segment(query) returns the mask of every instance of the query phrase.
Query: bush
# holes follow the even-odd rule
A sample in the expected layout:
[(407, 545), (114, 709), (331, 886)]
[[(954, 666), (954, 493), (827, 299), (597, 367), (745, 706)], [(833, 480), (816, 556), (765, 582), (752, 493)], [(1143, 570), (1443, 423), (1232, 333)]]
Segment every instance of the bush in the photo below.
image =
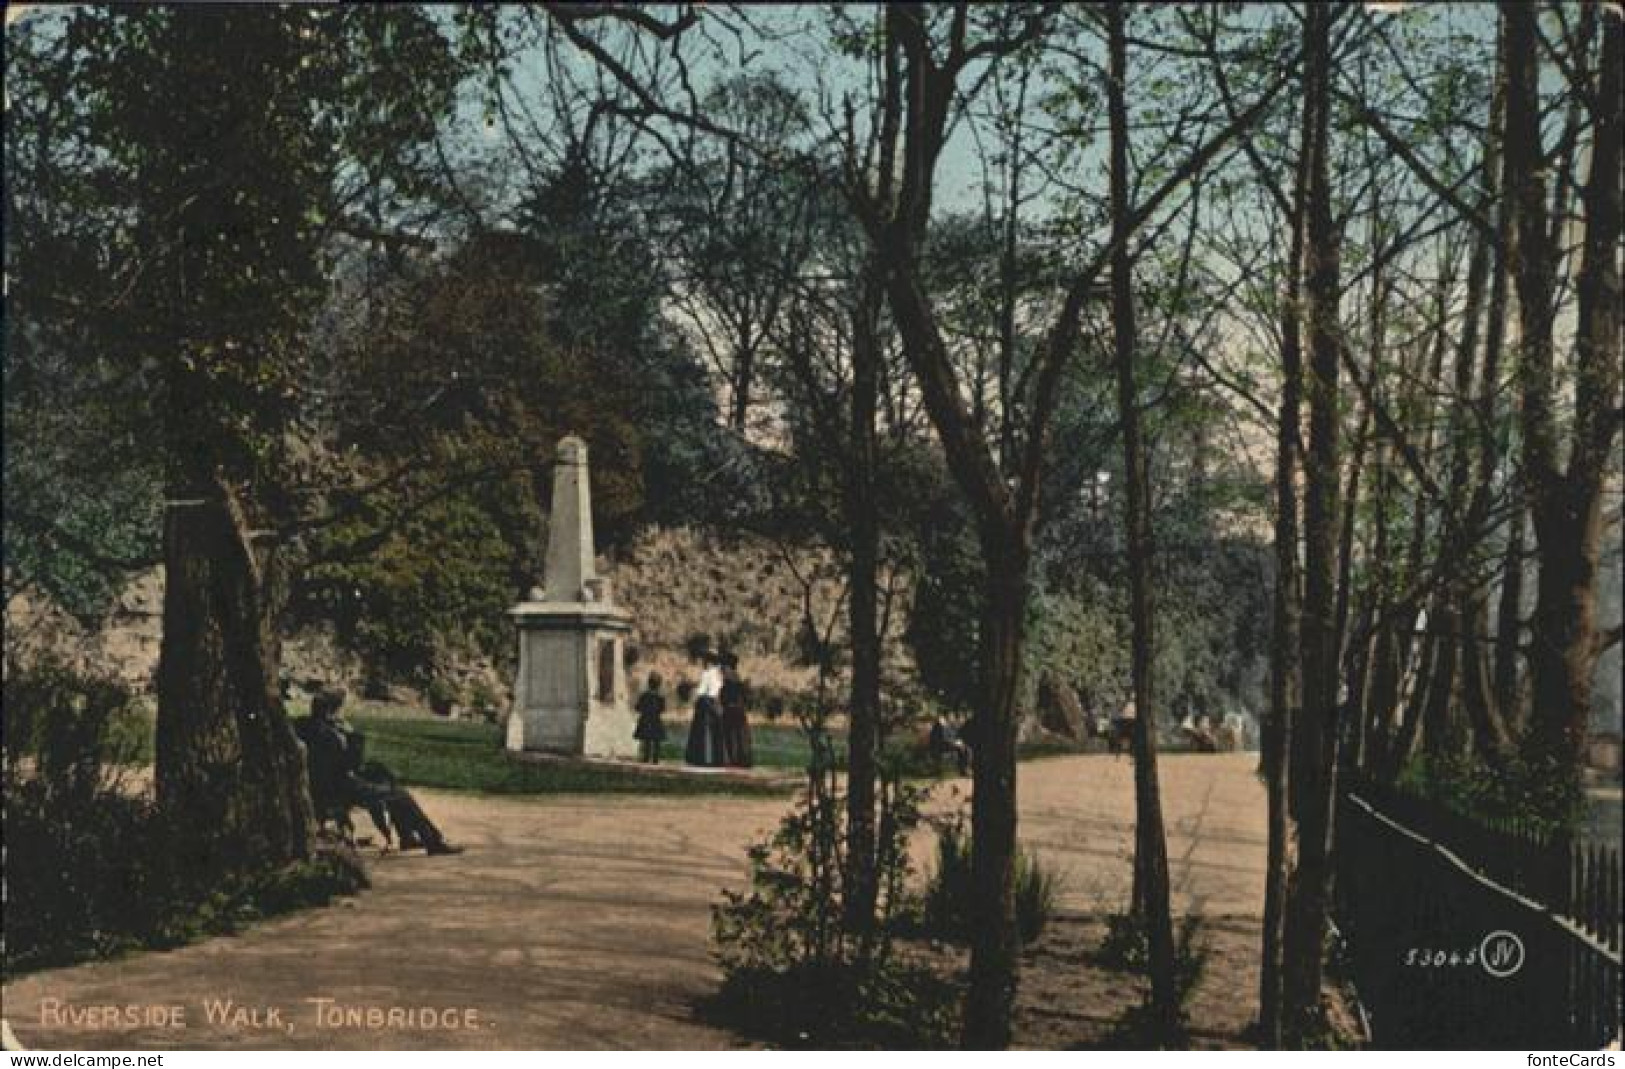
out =
[(820, 714), (802, 720), (810, 752), (807, 788), (770, 838), (749, 848), (750, 884), (745, 891), (726, 891), (712, 912), (716, 955), (725, 977), (714, 1007), (729, 1025), (787, 1047), (942, 1047), (952, 1043), (959, 995), (955, 985), (895, 941), (900, 919), (915, 907), (910, 891), (909, 837), (918, 824), (920, 792), (887, 765), (880, 774), (876, 906), (871, 924), (848, 923), (845, 852), (846, 798), (838, 789), (836, 754)]
[(955, 1045), (961, 992), (954, 982), (920, 962), (896, 957), (883, 968), (865, 967), (853, 962), (824, 964), (805, 963), (791, 968), (740, 967), (729, 972), (711, 1008), (724, 1021), (748, 1034), (791, 1049), (950, 1049)]
[(128, 691), (114, 681), (80, 676), (57, 664), (25, 668), (9, 666), (5, 681), (4, 824), (6, 840), (6, 921), (3, 971), (7, 975), (94, 957), (105, 957), (138, 946), (171, 947), (205, 934), (233, 931), (257, 918), (325, 901), (363, 886), (366, 878), (353, 854), (329, 853), (270, 872), (210, 873), (188, 863), (182, 851), (187, 829), (125, 783), (124, 770), (136, 755), (130, 721), (139, 717)]
[(787, 715), (800, 722), (816, 715), (817, 695), (806, 690), (771, 684), (761, 684), (753, 687), (753, 696), (756, 706), (761, 709), (771, 722)]
[[(1151, 1049), (1184, 1044), (1188, 1003), (1206, 967), (1209, 950), (1201, 935), (1203, 920), (1199, 914), (1187, 914), (1181, 920), (1175, 933), (1174, 984), (1179, 1010), (1178, 1031), (1170, 1036), (1157, 1019), (1149, 1002), (1133, 1007), (1117, 1024), (1115, 1031), (1118, 1044), (1126, 1049)], [(1095, 956), (1096, 962), (1110, 969), (1148, 975), (1150, 966), (1149, 934), (1142, 916), (1130, 911), (1106, 916), (1107, 934)]]
[(1517, 755), (1507, 756), (1499, 768), (1491, 768), (1473, 756), (1457, 755), (1431, 759), (1420, 752), (1407, 762), (1395, 783), (1401, 790), (1418, 795), (1469, 818), (1491, 824), (1516, 821), (1543, 835), (1574, 831), (1584, 818), (1584, 796), (1575, 789), (1573, 776), (1564, 775), (1550, 763)]
[[(939, 826), (935, 869), (925, 895), (923, 917), (926, 930), (939, 938), (961, 941), (967, 939), (973, 924), (972, 841), (961, 819), (956, 818)], [(1013, 893), (1018, 931), (1024, 943), (1031, 944), (1039, 939), (1053, 914), (1060, 889), (1060, 878), (1035, 854), (1019, 847), (1014, 860)]]
[(470, 688), (469, 700), (471, 707), (478, 718), (488, 723), (496, 724), (500, 721), (504, 712), (503, 703), (495, 689), (485, 679), (476, 679)]
[(367, 673), (385, 684), (396, 683), (427, 690), (444, 667), (459, 656), (484, 656), (498, 662), (510, 653), (513, 634), (504, 613), (529, 580), (519, 562), (534, 558), (533, 543), (543, 525), (529, 476), (519, 469), (502, 477), (456, 477), (458, 469), (489, 466), (501, 452), (519, 448), (514, 440), (472, 432), (462, 445), (429, 442), (406, 482), (365, 499), (338, 494), (332, 504), (338, 520), (319, 533), (318, 562), (301, 572), (293, 586), (289, 608), (292, 623), (331, 623), (341, 646), (359, 657)]
[(692, 633), (684, 640), (684, 647), (686, 655), (690, 662), (700, 662), (712, 648), (713, 644), (711, 636), (707, 633)]
[(462, 701), (462, 695), (455, 683), (443, 676), (436, 675), (430, 682), (424, 694), (432, 711), (438, 716), (449, 716)]
[(1018, 929), (1024, 942), (1030, 944), (1038, 940), (1054, 913), (1060, 887), (1059, 875), (1042, 865), (1037, 855), (1022, 850), (1017, 853), (1015, 871), (1015, 906)]

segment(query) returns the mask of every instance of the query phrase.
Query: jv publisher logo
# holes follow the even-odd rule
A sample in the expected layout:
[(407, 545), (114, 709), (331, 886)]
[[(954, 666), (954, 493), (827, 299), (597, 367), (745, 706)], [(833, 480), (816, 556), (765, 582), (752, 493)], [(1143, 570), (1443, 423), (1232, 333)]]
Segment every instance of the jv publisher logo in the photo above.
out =
[(1509, 977), (1520, 971), (1525, 959), (1525, 950), (1521, 940), (1515, 933), (1504, 930), (1496, 930), (1486, 935), (1480, 945), (1479, 960), (1486, 972), (1497, 978)]

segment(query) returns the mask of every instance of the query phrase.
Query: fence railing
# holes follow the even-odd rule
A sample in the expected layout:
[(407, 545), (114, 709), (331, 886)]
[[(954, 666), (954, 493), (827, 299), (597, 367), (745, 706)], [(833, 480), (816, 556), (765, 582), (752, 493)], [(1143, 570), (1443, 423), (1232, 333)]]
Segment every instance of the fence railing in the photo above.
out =
[(1617, 951), (1621, 946), (1621, 859), (1618, 845), (1589, 842), (1573, 834), (1549, 832), (1548, 827), (1531, 820), (1478, 818), (1464, 815), (1433, 800), (1393, 787), (1369, 781), (1350, 784), (1352, 792), (1392, 819), (1450, 850), (1477, 872), (1567, 918)]
[(1530, 827), (1482, 825), (1401, 792), (1374, 790), (1362, 784), (1341, 795), (1337, 817), (1336, 911), (1348, 966), (1369, 1016), (1375, 1043), (1381, 1047), (1464, 1049), (1576, 1049), (1604, 1047), (1617, 1038), (1622, 1020), (1618, 851), (1538, 834)]

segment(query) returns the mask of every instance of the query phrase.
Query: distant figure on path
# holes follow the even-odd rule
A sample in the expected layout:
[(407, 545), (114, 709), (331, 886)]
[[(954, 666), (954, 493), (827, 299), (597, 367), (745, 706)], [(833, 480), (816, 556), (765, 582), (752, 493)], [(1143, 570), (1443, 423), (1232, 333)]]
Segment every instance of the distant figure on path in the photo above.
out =
[(666, 737), (666, 732), (662, 719), (666, 703), (661, 691), (663, 680), (658, 672), (651, 672), (647, 681), (647, 687), (636, 703), (638, 718), (634, 736), (641, 744), (641, 759), (646, 763), (659, 764), (660, 748)]
[(747, 714), (750, 692), (738, 673), (738, 656), (730, 653), (724, 658), (723, 679), (719, 696), (720, 704), (724, 763), (733, 767), (750, 768), (753, 762), (751, 737)]
[(721, 721), (719, 703), (723, 680), (715, 652), (707, 650), (703, 657), (704, 665), (696, 691), (693, 715), (685, 753), (686, 763), (701, 767), (716, 767), (722, 763)]
[(954, 729), (945, 716), (939, 714), (932, 723), (929, 738), (929, 748), (933, 762), (939, 767), (943, 757), (953, 754), (960, 775), (969, 775), (971, 771), (971, 751), (967, 744)]
[(312, 698), (311, 715), (297, 722), (296, 729), (307, 750), (309, 778), (313, 803), (319, 815), (345, 814), (350, 806), (365, 808), (389, 845), (392, 839), (391, 826), (399, 835), (398, 849), (424, 848), (429, 855), (461, 854), (462, 848), (450, 845), (408, 791), (398, 786), (389, 770), (377, 762), (363, 762), (366, 736), (350, 727), (339, 714), (347, 694), (340, 688), (326, 688)]
[(1115, 755), (1120, 755), (1126, 750), (1132, 751), (1133, 738), (1137, 717), (1137, 711), (1134, 699), (1130, 698), (1112, 720), (1112, 733), (1109, 742), (1110, 751)]
[(1217, 752), (1217, 744), (1210, 719), (1204, 714), (1194, 716), (1188, 715), (1181, 723), (1181, 729), (1194, 752), (1207, 753)]

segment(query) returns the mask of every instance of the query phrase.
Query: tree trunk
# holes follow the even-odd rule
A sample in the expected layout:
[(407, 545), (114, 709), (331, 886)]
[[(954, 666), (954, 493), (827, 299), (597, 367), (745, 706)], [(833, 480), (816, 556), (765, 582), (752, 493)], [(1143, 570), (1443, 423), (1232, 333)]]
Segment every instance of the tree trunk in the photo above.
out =
[[(1398, 642), (1392, 625), (1386, 623), (1379, 626), (1373, 638), (1370, 679), (1365, 690), (1363, 720), (1366, 739), (1361, 769), (1380, 776), (1386, 774), (1397, 726), (1394, 721), (1400, 702), (1401, 677)], [(1386, 614), (1392, 607), (1380, 604), (1378, 611)]]
[(1356, 431), (1346, 487), (1342, 495), (1342, 513), (1338, 538), (1336, 577), (1336, 599), (1334, 613), (1334, 646), (1341, 660), (1345, 656), (1350, 608), (1353, 597), (1352, 581), (1356, 522), (1373, 406), (1362, 403), (1360, 417)]
[[(1551, 335), (1553, 267), (1551, 245), (1531, 249), (1541, 184), (1528, 159), (1509, 173), (1509, 191), (1517, 195), (1520, 311), (1525, 320), (1523, 363), (1525, 455), (1540, 564), (1530, 657), (1533, 715), (1531, 740), (1535, 758), (1549, 762), (1578, 798), (1596, 663), (1602, 647), (1596, 619), (1597, 567), (1601, 543), (1603, 482), (1619, 420), (1617, 405), (1621, 379), (1621, 283), (1617, 260), (1621, 236), (1622, 97), (1625, 93), (1625, 29), (1618, 18), (1605, 19), (1598, 89), (1594, 101), (1591, 169), (1584, 192), (1586, 227), (1577, 290), (1574, 419), (1567, 469), (1557, 470)], [(1538, 146), (1538, 68), (1535, 13), (1506, 8), (1509, 64), (1509, 162), (1515, 128), (1522, 147)]]
[(1284, 907), (1291, 860), (1291, 828), (1288, 799), (1288, 755), (1292, 728), (1300, 700), (1299, 660), (1301, 592), (1299, 557), (1298, 484), (1300, 457), (1302, 368), (1300, 299), (1302, 272), (1302, 209), (1307, 157), (1301, 152), (1295, 181), (1281, 320), (1282, 385), (1277, 430), (1274, 545), (1276, 570), (1273, 600), (1270, 707), (1261, 732), (1261, 756), (1267, 792), (1268, 830), (1260, 999), (1260, 1020), (1264, 1047), (1277, 1050), (1283, 1043), (1281, 1007)]
[[(1504, 146), (1506, 141), (1507, 58), (1504, 23), (1499, 28), (1496, 87), (1492, 110), (1493, 141), (1497, 155), (1486, 169), (1486, 185), (1496, 191), (1494, 207), (1496, 239), (1486, 327), (1483, 367), (1478, 386), (1476, 421), (1480, 438), (1479, 476), (1473, 511), (1480, 524), (1485, 523), (1491, 504), (1490, 491), (1496, 469), (1508, 459), (1511, 420), (1502, 416), (1500, 408), (1502, 354), (1505, 342), (1513, 244), (1516, 240), (1515, 213), (1506, 195)], [(1519, 696), (1519, 649), (1523, 582), (1524, 494), (1517, 465), (1507, 465), (1506, 488), (1515, 506), (1505, 521), (1505, 547), (1497, 604), (1490, 703), (1503, 730), (1511, 737), (1522, 718)]]
[(1492, 768), (1501, 768), (1511, 750), (1511, 743), (1503, 722), (1493, 703), (1486, 650), (1487, 640), (1487, 613), (1482, 596), (1474, 591), (1463, 602), (1457, 616), (1461, 631), (1458, 668), (1462, 702), (1473, 737), (1474, 750), (1485, 764)]
[[(1509, 743), (1491, 698), (1485, 654), (1479, 641), (1485, 620), (1481, 591), (1484, 584), (1473, 563), (1486, 535), (1495, 457), (1493, 422), (1473, 426), (1485, 414), (1484, 397), (1493, 397), (1505, 296), (1504, 273), (1496, 266), (1490, 236), (1480, 229), (1474, 236), (1468, 272), (1462, 332), (1456, 351), (1451, 404), (1451, 463), (1447, 496), (1452, 522), (1444, 542), (1443, 565), (1451, 570), (1448, 586), (1451, 618), (1456, 634), (1455, 666), (1459, 695), (1476, 752), (1489, 768), (1502, 766)], [(1486, 212), (1492, 209), (1500, 174), (1500, 144), (1505, 106), (1504, 64), (1500, 63), (1482, 160)], [(1496, 279), (1491, 289), (1483, 359), (1478, 360), (1478, 340), (1487, 283), (1494, 266)], [(1493, 421), (1493, 398), (1487, 418)], [(1479, 380), (1475, 392), (1475, 369)]]
[(1348, 765), (1366, 774), (1381, 766), (1386, 731), (1391, 730), (1398, 689), (1397, 652), (1393, 626), (1395, 569), (1393, 562), (1391, 511), (1396, 482), (1391, 466), (1391, 446), (1381, 439), (1375, 445), (1372, 499), (1373, 531), (1369, 553), (1370, 576), (1357, 668), (1358, 692), (1351, 694), (1350, 711), (1359, 721), (1351, 737), (1353, 748)]
[(973, 930), (962, 1045), (967, 1049), (1003, 1049), (1009, 1046), (1019, 947), (1013, 907), (1013, 867), (1016, 842), (1016, 703), (1023, 643), (1030, 560), (1029, 535), (985, 524), (980, 537), (988, 571), (981, 648), (984, 697), (971, 738), (973, 748), (972, 847), (973, 915), (979, 919)]
[(1364, 715), (1367, 688), (1370, 682), (1374, 648), (1371, 630), (1375, 609), (1371, 604), (1362, 608), (1357, 616), (1345, 654), (1343, 671), (1347, 689), (1346, 715), (1350, 721), (1343, 724), (1347, 749), (1342, 755), (1346, 769), (1360, 769), (1365, 761), (1367, 734)]
[(755, 349), (757, 345), (748, 322), (740, 327), (741, 338), (735, 348), (731, 382), (732, 389), (728, 413), (728, 427), (742, 436), (746, 432), (755, 376)]
[(1131, 669), (1135, 704), (1136, 902), (1149, 937), (1152, 1008), (1161, 1038), (1173, 1038), (1179, 1026), (1168, 863), (1158, 780), (1152, 669), (1155, 631), (1151, 572), (1154, 549), (1150, 518), (1150, 490), (1134, 369), (1136, 333), (1131, 254), (1128, 246), (1129, 184), (1127, 147), (1125, 10), (1120, 4), (1108, 8), (1109, 42), (1108, 108), (1111, 133), (1110, 193), (1114, 240), (1111, 268), (1112, 311), (1119, 415), (1123, 435), (1126, 478), (1125, 523), (1129, 573), (1132, 636)]
[(1305, 586), (1302, 625), (1303, 708), (1293, 730), (1290, 779), (1298, 832), (1298, 863), (1289, 879), (1283, 963), (1284, 1032), (1289, 1045), (1298, 1046), (1318, 1031), (1330, 873), (1329, 861), (1339, 674), (1336, 614), (1337, 537), (1339, 484), (1339, 240), (1332, 214), (1327, 153), (1329, 140), (1330, 8), (1310, 4), (1305, 13), (1305, 150), (1311, 159), (1306, 182), (1304, 284), (1309, 363), (1306, 390), (1309, 412), (1309, 439), (1305, 463)]
[(1394, 734), (1383, 770), (1384, 779), (1390, 783), (1397, 778), (1412, 755), (1421, 732), (1429, 682), (1434, 676), (1434, 663), (1440, 652), (1440, 644), (1430, 630), (1420, 641), (1420, 649), (1416, 652), (1414, 669), (1402, 683), (1402, 704), (1401, 721)]
[[(234, 289), (254, 277), (255, 259), (222, 268), (220, 234), (240, 224), (242, 195), (185, 168), (196, 162), (184, 157), (180, 173), (154, 162), (140, 212), (145, 248), (155, 250), (147, 299), (157, 307), (153, 351), (163, 353), (166, 369), (163, 438), (167, 503), (163, 532), (165, 587), (157, 684), (154, 789), (182, 863), (196, 873), (220, 874), (268, 868), (311, 856), (315, 829), (302, 750), (287, 719), (280, 696), (277, 561), (257, 550), (235, 482), (247, 482), (248, 457), (280, 425), (265, 414), (266, 399), (244, 391), (231, 351), (256, 347), (259, 335), (286, 327), (279, 314), (260, 319), (253, 288)], [(209, 21), (178, 15), (155, 27), (153, 45), (160, 57), (151, 92), (172, 108), (171, 145), (203, 144), (222, 135), (220, 111), (201, 104), (195, 77), (227, 70), (209, 57), (252, 54), (267, 73), (295, 71), (301, 49), (290, 26), (274, 18), (225, 18)], [(237, 167), (276, 169), (288, 163), (280, 148), (252, 137), (243, 143)], [(255, 110), (245, 103), (227, 116), (245, 120)]]
[(164, 532), (166, 575), (159, 671), (155, 777), (158, 803), (187, 829), (179, 844), (187, 864), (202, 872), (219, 873), (272, 866), (309, 856), (314, 841), (303, 753), (282, 708), (278, 680), (279, 643), (266, 583), (229, 489), (216, 480), (195, 479), (173, 483)]
[(1455, 716), (1455, 693), (1460, 624), (1448, 599), (1442, 595), (1431, 602), (1428, 622), (1435, 649), (1431, 676), (1427, 679), (1422, 716), (1422, 740), (1430, 772), (1439, 770), (1452, 758), (1458, 755), (1460, 738)]
[(873, 926), (877, 896), (875, 799), (879, 737), (881, 638), (878, 625), (878, 564), (880, 549), (880, 526), (875, 484), (879, 343), (876, 335), (881, 295), (872, 263), (866, 267), (853, 320), (853, 375), (846, 468), (847, 514), (851, 540), (849, 595), (849, 627), (852, 655), (849, 723), (847, 871), (845, 907), (847, 924), (857, 931), (868, 933)]
[(1525, 530), (1527, 522), (1523, 508), (1515, 508), (1507, 523), (1507, 541), (1502, 563), (1500, 588), (1497, 605), (1494, 682), (1495, 703), (1504, 721), (1515, 731), (1524, 724), (1520, 663), (1521, 652)]

